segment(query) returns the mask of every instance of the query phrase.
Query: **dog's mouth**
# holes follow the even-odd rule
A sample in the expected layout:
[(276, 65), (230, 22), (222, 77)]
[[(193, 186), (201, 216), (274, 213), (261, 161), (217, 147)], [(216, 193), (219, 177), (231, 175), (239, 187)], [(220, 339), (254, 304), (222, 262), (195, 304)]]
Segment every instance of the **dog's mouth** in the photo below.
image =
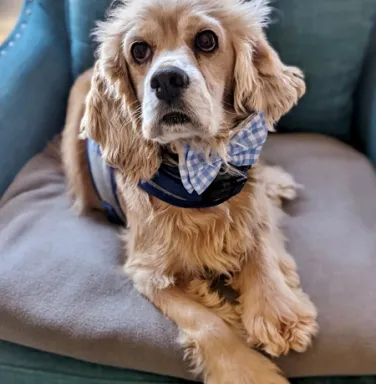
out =
[(180, 125), (187, 124), (192, 122), (189, 116), (181, 112), (172, 112), (167, 114), (162, 117), (161, 122), (162, 123), (166, 125)]

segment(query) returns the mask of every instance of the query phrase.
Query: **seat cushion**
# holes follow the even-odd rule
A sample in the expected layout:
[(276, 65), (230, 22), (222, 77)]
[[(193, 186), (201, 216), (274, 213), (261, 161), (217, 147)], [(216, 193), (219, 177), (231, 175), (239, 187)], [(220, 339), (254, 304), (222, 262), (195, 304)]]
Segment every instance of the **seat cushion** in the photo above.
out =
[[(0, 339), (93, 362), (187, 378), (191, 376), (175, 341), (177, 334), (175, 326), (134, 290), (131, 283), (121, 274), (121, 264), (125, 256), (117, 236), (117, 229), (98, 217), (78, 217), (70, 210), (57, 153), (51, 148), (30, 161), (19, 174), (0, 202)], [(277, 362), (289, 376), (335, 375), (340, 374), (376, 374), (376, 282), (373, 274), (376, 268), (376, 176), (373, 168), (364, 157), (346, 145), (326, 137), (304, 134), (272, 135), (263, 153), (268, 161), (286, 167), (305, 188), (299, 199), (286, 206), (287, 214), (285, 232), (289, 242), (288, 246), (297, 261), (305, 290), (311, 295), (319, 310), (320, 335), (307, 353), (300, 355), (293, 353)]]

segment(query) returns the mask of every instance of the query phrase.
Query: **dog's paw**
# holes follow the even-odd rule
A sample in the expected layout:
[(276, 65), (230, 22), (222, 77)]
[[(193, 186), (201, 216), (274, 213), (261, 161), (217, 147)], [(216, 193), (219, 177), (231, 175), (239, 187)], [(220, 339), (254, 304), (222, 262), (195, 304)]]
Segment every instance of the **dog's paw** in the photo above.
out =
[(212, 367), (210, 374), (206, 375), (203, 383), (207, 384), (289, 384), (288, 380), (281, 375), (277, 367), (265, 357), (260, 355), (259, 353), (247, 348), (244, 346), (246, 348), (235, 349), (221, 359), (218, 359), (217, 367)]
[(314, 305), (306, 294), (299, 288), (294, 290), (295, 293), (299, 299), (301, 310), (296, 312), (297, 319), (296, 323), (290, 323), (290, 327), (285, 327), (284, 330), (283, 337), (289, 347), (296, 352), (305, 352), (307, 348), (311, 345), (312, 339), (318, 332), (317, 315), (317, 311)]
[(304, 352), (310, 345), (313, 337), (316, 335), (318, 328), (316, 320), (317, 314), (316, 309), (308, 297), (300, 289), (296, 289), (294, 300), (289, 299), (285, 300), (279, 296), (279, 298), (257, 306), (251, 304), (246, 306), (243, 315), (243, 322), (249, 336), (248, 342), (251, 346), (261, 348), (270, 355), (275, 357), (286, 354), (291, 350), (298, 352)]
[(294, 200), (297, 196), (297, 191), (303, 188), (303, 186), (299, 184), (294, 180), (293, 176), (279, 167), (263, 166), (261, 175), (263, 184), (264, 183), (266, 192), (269, 198), (274, 201), (289, 200)]
[(300, 98), (305, 94), (306, 90), (306, 85), (304, 80), (305, 78), (304, 74), (301, 69), (291, 66), (285, 66), (283, 73), (294, 85), (294, 89), (295, 88), (297, 92), (298, 98)]

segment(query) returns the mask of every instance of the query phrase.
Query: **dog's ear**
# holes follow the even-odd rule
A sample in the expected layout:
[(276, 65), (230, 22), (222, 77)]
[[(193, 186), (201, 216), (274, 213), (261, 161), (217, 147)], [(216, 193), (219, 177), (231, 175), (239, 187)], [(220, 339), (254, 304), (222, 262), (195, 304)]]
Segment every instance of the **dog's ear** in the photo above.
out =
[(297, 68), (284, 65), (278, 55), (270, 45), (261, 31), (258, 38), (243, 39), (235, 45), (236, 57), (234, 76), (235, 85), (234, 88), (234, 107), (237, 113), (244, 114), (248, 114), (253, 111), (263, 111), (272, 131), (274, 123), (290, 110), (304, 94), (306, 90), (303, 73)]
[(98, 52), (99, 57), (95, 65), (91, 82), (91, 88), (87, 96), (85, 113), (81, 123), (81, 136), (90, 138), (100, 145), (103, 157), (108, 164), (119, 170), (135, 181), (149, 179), (159, 167), (160, 162), (158, 145), (144, 139), (141, 133), (139, 113), (140, 106), (134, 90), (126, 61), (122, 54), (121, 43), (114, 37), (106, 39), (101, 45)]

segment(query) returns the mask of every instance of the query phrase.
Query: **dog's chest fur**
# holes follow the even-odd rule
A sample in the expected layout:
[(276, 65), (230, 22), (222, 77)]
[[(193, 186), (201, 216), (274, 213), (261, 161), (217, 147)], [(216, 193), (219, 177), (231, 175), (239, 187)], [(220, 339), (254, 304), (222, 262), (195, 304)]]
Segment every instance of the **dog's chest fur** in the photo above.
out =
[(257, 232), (256, 227), (261, 224), (258, 211), (254, 205), (256, 188), (255, 184), (250, 180), (239, 194), (228, 201), (214, 208), (194, 209), (183, 209), (174, 207), (150, 197), (143, 192), (130, 186), (123, 189), (124, 193), (123, 197), (126, 208), (129, 225), (129, 230), (127, 234), (128, 258), (127, 265), (137, 269), (146, 269), (154, 272), (159, 275), (194, 277), (201, 275), (208, 270), (218, 275), (238, 272), (246, 259), (257, 244)]

